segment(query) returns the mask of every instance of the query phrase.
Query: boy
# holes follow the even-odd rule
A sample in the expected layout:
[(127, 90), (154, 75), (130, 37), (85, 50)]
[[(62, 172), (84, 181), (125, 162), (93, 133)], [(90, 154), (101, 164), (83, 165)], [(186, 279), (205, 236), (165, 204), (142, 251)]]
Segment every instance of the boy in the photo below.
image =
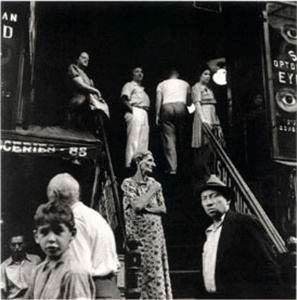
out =
[(46, 255), (45, 261), (38, 266), (34, 271), (33, 277), (33, 281), (26, 295), (30, 299), (94, 299), (94, 285), (90, 274), (85, 270), (84, 266), (74, 262), (72, 257), (69, 252), (69, 245), (75, 236), (76, 232), (73, 213), (69, 207), (56, 201), (51, 201), (47, 203), (40, 205), (37, 210), (34, 218), (35, 226), (35, 241), (41, 248)]

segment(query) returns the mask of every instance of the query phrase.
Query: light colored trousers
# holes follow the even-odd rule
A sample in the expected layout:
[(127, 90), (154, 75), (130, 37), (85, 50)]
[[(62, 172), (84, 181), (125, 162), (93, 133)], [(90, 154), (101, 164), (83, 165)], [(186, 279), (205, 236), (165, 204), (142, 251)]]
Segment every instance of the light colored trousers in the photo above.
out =
[(124, 117), (127, 125), (127, 133), (126, 156), (126, 167), (130, 167), (131, 160), (134, 154), (139, 151), (144, 151), (148, 150), (149, 138), (149, 130), (148, 117), (147, 113), (144, 109), (133, 107), (133, 113), (127, 112)]
[(176, 173), (178, 165), (178, 157), (180, 161), (183, 159), (184, 137), (185, 132), (184, 132), (186, 116), (187, 113), (185, 104), (181, 102), (172, 103), (164, 104), (163, 103), (160, 116), (161, 128), (161, 138), (164, 152), (167, 163), (167, 171), (170, 173)]

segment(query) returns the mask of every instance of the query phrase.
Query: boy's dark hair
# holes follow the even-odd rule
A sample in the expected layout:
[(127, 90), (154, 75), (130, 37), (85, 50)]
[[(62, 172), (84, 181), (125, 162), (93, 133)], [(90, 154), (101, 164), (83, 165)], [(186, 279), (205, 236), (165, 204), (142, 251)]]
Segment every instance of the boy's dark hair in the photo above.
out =
[(70, 207), (58, 201), (49, 201), (48, 203), (42, 204), (38, 207), (34, 217), (35, 228), (37, 229), (40, 226), (47, 224), (54, 225), (62, 223), (66, 225), (72, 233), (75, 229), (75, 225), (74, 216)]

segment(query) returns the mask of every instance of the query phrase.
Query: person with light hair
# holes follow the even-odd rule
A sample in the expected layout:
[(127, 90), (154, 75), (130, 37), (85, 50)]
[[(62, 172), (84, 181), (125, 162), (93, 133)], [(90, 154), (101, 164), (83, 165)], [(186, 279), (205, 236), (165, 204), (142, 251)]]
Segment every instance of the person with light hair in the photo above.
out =
[(80, 200), (80, 184), (70, 174), (66, 173), (55, 175), (50, 181), (47, 188), (47, 196), (50, 201), (58, 200), (72, 208), (77, 229), (77, 233), (76, 237), (70, 245), (70, 250), (77, 261), (85, 265), (92, 275), (95, 284), (96, 292), (96, 299), (120, 299), (121, 297), (115, 282), (115, 275), (119, 270), (120, 264), (117, 256), (115, 238), (112, 230), (104, 218), (95, 210), (86, 206)]
[(138, 279), (141, 294), (140, 299), (172, 299), (172, 293), (165, 236), (162, 223), (162, 215), (166, 214), (166, 207), (161, 184), (151, 176), (155, 163), (151, 151), (139, 151), (132, 157), (132, 168), (136, 171), (133, 176), (125, 179), (121, 186), (123, 193), (123, 205), (126, 230), (127, 236), (136, 241), (140, 242), (141, 262)]

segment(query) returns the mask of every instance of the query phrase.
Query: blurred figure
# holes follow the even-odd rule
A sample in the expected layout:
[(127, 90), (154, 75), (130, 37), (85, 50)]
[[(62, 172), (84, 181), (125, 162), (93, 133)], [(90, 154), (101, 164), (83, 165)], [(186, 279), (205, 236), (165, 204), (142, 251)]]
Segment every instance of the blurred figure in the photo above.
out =
[(56, 200), (69, 206), (72, 210), (74, 215), (77, 231), (76, 237), (70, 245), (70, 251), (77, 261), (86, 267), (92, 275), (95, 284), (96, 292), (96, 299), (121, 299), (120, 294), (116, 282), (115, 274), (118, 272), (120, 265), (117, 255), (114, 235), (112, 230), (104, 218), (96, 211), (86, 206), (80, 200), (80, 187), (78, 182), (68, 173), (63, 173), (55, 176), (50, 180), (47, 189), (47, 195), (49, 200)]
[(297, 238), (293, 236), (290, 236), (286, 241), (286, 245), (288, 249), (288, 252), (282, 253), (278, 256), (278, 261), (281, 267), (281, 272), (282, 280), (284, 287), (284, 292), (282, 293), (283, 299), (292, 299), (296, 298), (296, 280), (297, 258)]
[(123, 191), (123, 204), (127, 236), (140, 243), (141, 261), (138, 280), (141, 291), (141, 299), (172, 299), (171, 284), (169, 274), (169, 270), (167, 252), (165, 239), (162, 222), (162, 215), (166, 213), (166, 208), (161, 185), (153, 178), (149, 176), (155, 166), (155, 164), (151, 151), (142, 151), (135, 154), (132, 160), (132, 166), (135, 170), (135, 175), (124, 180), (121, 187)]
[(2, 298), (13, 299), (21, 299), (24, 295), (28, 288), (28, 285), (30, 281), (33, 269), (41, 262), (41, 258), (36, 255), (26, 253), (26, 243), (24, 234), (20, 232), (16, 232), (11, 235), (10, 242), (10, 246), (11, 256), (7, 259), (1, 264), (1, 292)]
[(178, 166), (178, 157), (182, 159), (183, 147), (185, 147), (184, 140), (184, 131), (187, 112), (186, 104), (190, 104), (191, 92), (189, 84), (183, 80), (179, 79), (179, 73), (175, 70), (171, 70), (169, 73), (169, 79), (165, 80), (158, 84), (156, 92), (156, 125), (161, 126), (161, 132), (162, 144), (167, 164), (167, 173), (172, 175), (176, 174)]
[(149, 98), (144, 89), (142, 85), (142, 81), (144, 76), (143, 69), (139, 67), (132, 68), (132, 81), (126, 83), (123, 87), (121, 93), (121, 99), (124, 105), (126, 111), (124, 117), (126, 122), (127, 128), (127, 138), (126, 147), (125, 164), (126, 168), (130, 167), (131, 160), (134, 154), (138, 151), (144, 151), (148, 149), (149, 139), (149, 134), (148, 111), (150, 106), (150, 102)]

